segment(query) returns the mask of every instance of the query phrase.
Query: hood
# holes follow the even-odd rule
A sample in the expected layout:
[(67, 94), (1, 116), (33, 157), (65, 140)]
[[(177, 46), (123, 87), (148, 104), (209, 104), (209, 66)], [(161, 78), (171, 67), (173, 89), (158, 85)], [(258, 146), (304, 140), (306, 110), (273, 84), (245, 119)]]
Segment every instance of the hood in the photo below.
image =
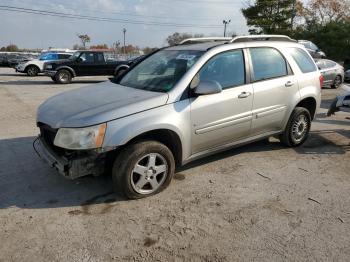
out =
[(37, 115), (37, 122), (45, 123), (53, 128), (68, 127), (84, 127), (106, 122), (140, 112), (164, 105), (168, 99), (168, 94), (164, 93), (147, 91), (132, 88), (119, 85), (108, 81), (106, 82), (77, 89), (59, 94), (50, 98), (40, 105)]

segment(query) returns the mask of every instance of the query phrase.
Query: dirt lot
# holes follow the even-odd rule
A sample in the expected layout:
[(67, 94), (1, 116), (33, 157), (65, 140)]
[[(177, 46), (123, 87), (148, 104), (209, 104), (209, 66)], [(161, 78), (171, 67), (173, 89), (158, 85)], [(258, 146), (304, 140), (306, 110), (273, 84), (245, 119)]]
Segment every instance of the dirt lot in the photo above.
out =
[(88, 177), (71, 182), (58, 175), (39, 159), (32, 150), (32, 142), (38, 131), (35, 125), (35, 111), (41, 102), (54, 94), (93, 83), (92, 78), (76, 79), (73, 84), (64, 86), (52, 84), (51, 79), (43, 76), (32, 78), (17, 74), (13, 70), (0, 68), (0, 253), (0, 261), (205, 261), (350, 261), (350, 126), (349, 113), (340, 113), (330, 118), (323, 117), (327, 107), (336, 95), (350, 88), (345, 86), (337, 90), (324, 89), (322, 109), (313, 125), (311, 137), (303, 147), (296, 149), (284, 148), (274, 139), (253, 144), (195, 162), (179, 171), (169, 188), (159, 195), (142, 200), (132, 201), (121, 199), (112, 193), (110, 177)]

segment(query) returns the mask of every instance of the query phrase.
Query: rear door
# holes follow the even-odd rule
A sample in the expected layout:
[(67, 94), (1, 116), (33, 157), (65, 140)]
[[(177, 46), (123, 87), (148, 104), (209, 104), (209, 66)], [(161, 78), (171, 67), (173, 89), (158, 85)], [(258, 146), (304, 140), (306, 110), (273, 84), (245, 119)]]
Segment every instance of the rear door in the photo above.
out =
[(247, 83), (245, 71), (246, 66), (245, 63), (243, 50), (232, 50), (217, 55), (210, 59), (203, 67), (196, 76), (200, 81), (205, 80), (216, 81), (221, 84), (223, 91), (217, 94), (194, 96), (191, 100), (192, 147), (193, 154), (223, 145), (249, 136), (252, 116), (253, 89), (251, 84)]
[(288, 116), (288, 110), (292, 105), (294, 100), (293, 97), (299, 94), (298, 83), (296, 78), (293, 74), (291, 69), (287, 61), (281, 53), (281, 52), (274, 48), (268, 47), (259, 47), (255, 48), (250, 48), (250, 52), (252, 71), (251, 77), (253, 82), (254, 97), (252, 114), (253, 112), (252, 129), (252, 136), (278, 131), (282, 129), (284, 121)]

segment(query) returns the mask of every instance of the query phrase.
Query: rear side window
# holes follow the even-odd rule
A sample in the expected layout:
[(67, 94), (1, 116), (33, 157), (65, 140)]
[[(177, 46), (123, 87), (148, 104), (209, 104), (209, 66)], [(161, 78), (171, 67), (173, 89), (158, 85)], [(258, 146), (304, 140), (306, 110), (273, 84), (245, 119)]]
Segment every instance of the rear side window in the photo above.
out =
[(325, 61), (326, 68), (331, 68), (336, 66), (336, 63), (332, 61), (327, 61), (329, 60)]
[(269, 79), (276, 78), (288, 75), (287, 65), (286, 61), (279, 51), (275, 49), (266, 47), (268, 48), (262, 47), (264, 48), (251, 48), (250, 51), (253, 67), (253, 73), (255, 81), (260, 81)]
[(217, 81), (222, 87), (224, 89), (245, 84), (245, 71), (244, 58), (242, 50), (233, 50), (235, 51), (230, 51), (219, 54), (210, 59), (200, 71), (199, 74), (200, 81), (211, 80)]
[(290, 48), (290, 53), (293, 58), (298, 65), (300, 69), (303, 73), (308, 73), (312, 72), (317, 71), (317, 68), (314, 62), (307, 52), (299, 48)]

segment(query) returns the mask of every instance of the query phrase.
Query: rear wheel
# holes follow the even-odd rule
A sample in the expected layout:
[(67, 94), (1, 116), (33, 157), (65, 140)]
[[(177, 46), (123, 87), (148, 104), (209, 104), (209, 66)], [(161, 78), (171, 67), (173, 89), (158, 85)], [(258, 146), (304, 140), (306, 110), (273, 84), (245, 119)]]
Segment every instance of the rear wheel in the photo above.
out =
[(115, 160), (112, 171), (113, 185), (116, 192), (121, 194), (130, 199), (137, 199), (142, 198), (156, 194), (162, 191), (169, 185), (174, 173), (175, 167), (174, 157), (168, 147), (156, 141), (142, 141), (132, 144), (131, 144), (124, 149)]
[(40, 70), (39, 69), (37, 66), (31, 65), (33, 66), (29, 66), (26, 70), (27, 75), (33, 77), (33, 76), (37, 76)]
[(61, 84), (69, 84), (71, 81), (72, 77), (71, 73), (67, 70), (66, 69), (62, 69), (58, 71), (54, 77), (55, 78), (55, 82)]
[(289, 147), (296, 147), (302, 145), (306, 140), (309, 134), (309, 133), (311, 126), (311, 118), (310, 113), (306, 108), (300, 107), (296, 107), (292, 113), (286, 127), (285, 131), (280, 135), (280, 139), (282, 143)]
[(337, 75), (334, 81), (332, 86), (331, 87), (335, 89), (339, 87), (342, 83), (342, 78), (339, 74), (338, 77)]

